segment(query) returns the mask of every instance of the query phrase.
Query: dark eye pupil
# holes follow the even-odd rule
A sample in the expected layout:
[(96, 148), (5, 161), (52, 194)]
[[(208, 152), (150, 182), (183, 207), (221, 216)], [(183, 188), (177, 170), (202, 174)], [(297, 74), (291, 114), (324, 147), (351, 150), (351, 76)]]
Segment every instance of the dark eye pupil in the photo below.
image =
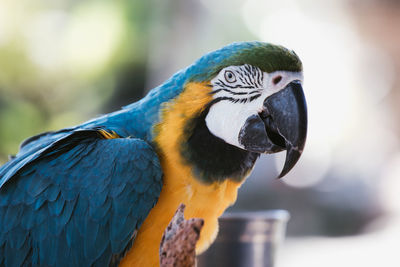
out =
[(225, 78), (228, 82), (233, 83), (231, 82), (235, 82), (235, 80), (236, 80), (234, 75), (232, 71), (226, 71), (225, 74)]

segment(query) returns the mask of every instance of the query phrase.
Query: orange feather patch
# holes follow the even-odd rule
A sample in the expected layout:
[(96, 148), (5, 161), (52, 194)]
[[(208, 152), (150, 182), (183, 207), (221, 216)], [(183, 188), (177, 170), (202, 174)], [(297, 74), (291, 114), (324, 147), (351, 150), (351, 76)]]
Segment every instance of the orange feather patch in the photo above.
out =
[(120, 136), (114, 131), (110, 131), (110, 132), (103, 129), (99, 129), (101, 130), (98, 130), (98, 132), (102, 138), (107, 139), (111, 139), (120, 138)]

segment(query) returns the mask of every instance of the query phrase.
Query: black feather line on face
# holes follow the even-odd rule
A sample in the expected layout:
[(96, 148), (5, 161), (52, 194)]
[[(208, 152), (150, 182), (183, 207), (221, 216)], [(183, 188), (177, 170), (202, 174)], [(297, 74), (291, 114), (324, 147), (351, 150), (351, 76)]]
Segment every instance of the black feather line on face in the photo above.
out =
[[(237, 69), (233, 70), (238, 80), (234, 83), (230, 84), (226, 82), (222, 79), (218, 79), (214, 85), (216, 89), (209, 94), (215, 94), (219, 92), (224, 91), (234, 96), (239, 95), (243, 96), (253, 94), (259, 94), (262, 89), (262, 84), (264, 76), (264, 73), (258, 68), (248, 64), (244, 64), (246, 65), (241, 66)], [(251, 97), (246, 99), (235, 99), (231, 102), (236, 103), (244, 103), (251, 102), (259, 97)], [(256, 89), (249, 92), (243, 91), (244, 90), (238, 91), (238, 89)]]
[[(233, 103), (244, 103), (251, 102), (259, 98), (262, 95), (257, 91), (253, 91), (248, 94), (251, 94), (258, 93), (258, 94), (247, 98), (243, 98), (225, 97), (219, 97), (213, 100), (212, 102), (217, 102), (226, 100)], [(214, 92), (211, 92), (211, 94), (214, 94)], [(226, 90), (221, 89), (221, 90), (226, 91)], [(216, 91), (215, 93), (217, 93)], [(247, 93), (246, 95), (248, 95)]]
[(250, 103), (251, 102), (257, 99), (262, 95), (260, 94), (256, 94), (258, 95), (255, 95), (249, 98)]
[(243, 84), (244, 83), (245, 83), (244, 79), (242, 74), (240, 74), (239, 78)]
[(225, 83), (221, 80), (217, 80), (219, 81), (215, 83), (215, 84), (222, 87), (227, 87), (232, 89), (241, 88), (247, 89), (254, 88), (254, 86), (248, 85), (246, 85), (248, 86), (239, 84), (237, 85), (229, 85)]
[(215, 90), (209, 93), (212, 95), (215, 94), (221, 91), (224, 91), (234, 95), (250, 95), (258, 93), (260, 93), (259, 90), (255, 90), (248, 92), (235, 92), (225, 88), (220, 88)]
[(205, 119), (212, 105), (220, 101), (227, 100), (232, 101), (233, 99), (220, 97), (211, 101), (205, 110), (192, 119), (187, 122), (184, 131), (184, 137), (181, 144), (181, 153), (187, 164), (192, 165), (195, 178), (202, 182), (206, 183), (221, 182), (227, 179), (235, 181), (242, 181), (253, 167), (256, 160), (259, 156), (259, 153), (250, 152), (229, 144), (212, 134), (207, 127)]

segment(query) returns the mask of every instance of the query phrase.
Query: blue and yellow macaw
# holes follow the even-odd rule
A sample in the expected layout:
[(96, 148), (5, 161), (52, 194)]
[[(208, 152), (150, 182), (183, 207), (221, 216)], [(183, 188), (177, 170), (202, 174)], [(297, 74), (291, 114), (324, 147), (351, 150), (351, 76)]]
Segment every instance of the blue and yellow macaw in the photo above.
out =
[(133, 266), (157, 266), (159, 262), (158, 250), (162, 234), (180, 203), (186, 204), (185, 218), (201, 217), (205, 223), (196, 249), (198, 253), (204, 251), (216, 237), (218, 226), (217, 220), (227, 207), (235, 202), (238, 189), (252, 169), (260, 153), (273, 153), (286, 150), (286, 161), (280, 176), (284, 175), (295, 165), (301, 154), (306, 140), (307, 116), (306, 105), (302, 88), (302, 65), (296, 53), (281, 46), (259, 42), (244, 42), (229, 45), (202, 57), (189, 67), (178, 72), (160, 86), (150, 91), (144, 98), (117, 111), (73, 127), (34, 136), (23, 142), (17, 155), (0, 168), (0, 266), (105, 266), (110, 265)]

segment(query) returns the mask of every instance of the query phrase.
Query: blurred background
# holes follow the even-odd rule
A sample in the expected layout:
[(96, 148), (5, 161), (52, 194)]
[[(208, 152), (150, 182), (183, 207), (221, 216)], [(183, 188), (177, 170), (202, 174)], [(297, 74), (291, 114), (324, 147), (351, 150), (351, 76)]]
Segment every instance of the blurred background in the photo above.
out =
[(292, 172), (280, 181), (275, 179), (282, 166), (285, 154), (261, 157), (252, 175), (240, 190), (237, 203), (230, 210), (288, 209), (292, 215), (287, 230), (288, 237), (280, 254), (278, 266), (400, 266), (400, 260), (397, 254), (400, 240), (400, 0), (205, 0), (177, 0), (165, 1), (119, 0), (52, 0), (0, 0), (0, 164), (6, 163), (9, 154), (15, 154), (21, 141), (31, 135), (80, 123), (100, 114), (110, 112), (139, 99), (150, 89), (161, 83), (179, 69), (183, 68), (205, 53), (235, 41), (257, 40), (278, 43), (295, 50), (304, 62), (305, 82), (304, 87), (309, 109), (309, 133), (305, 151), (300, 161)]

